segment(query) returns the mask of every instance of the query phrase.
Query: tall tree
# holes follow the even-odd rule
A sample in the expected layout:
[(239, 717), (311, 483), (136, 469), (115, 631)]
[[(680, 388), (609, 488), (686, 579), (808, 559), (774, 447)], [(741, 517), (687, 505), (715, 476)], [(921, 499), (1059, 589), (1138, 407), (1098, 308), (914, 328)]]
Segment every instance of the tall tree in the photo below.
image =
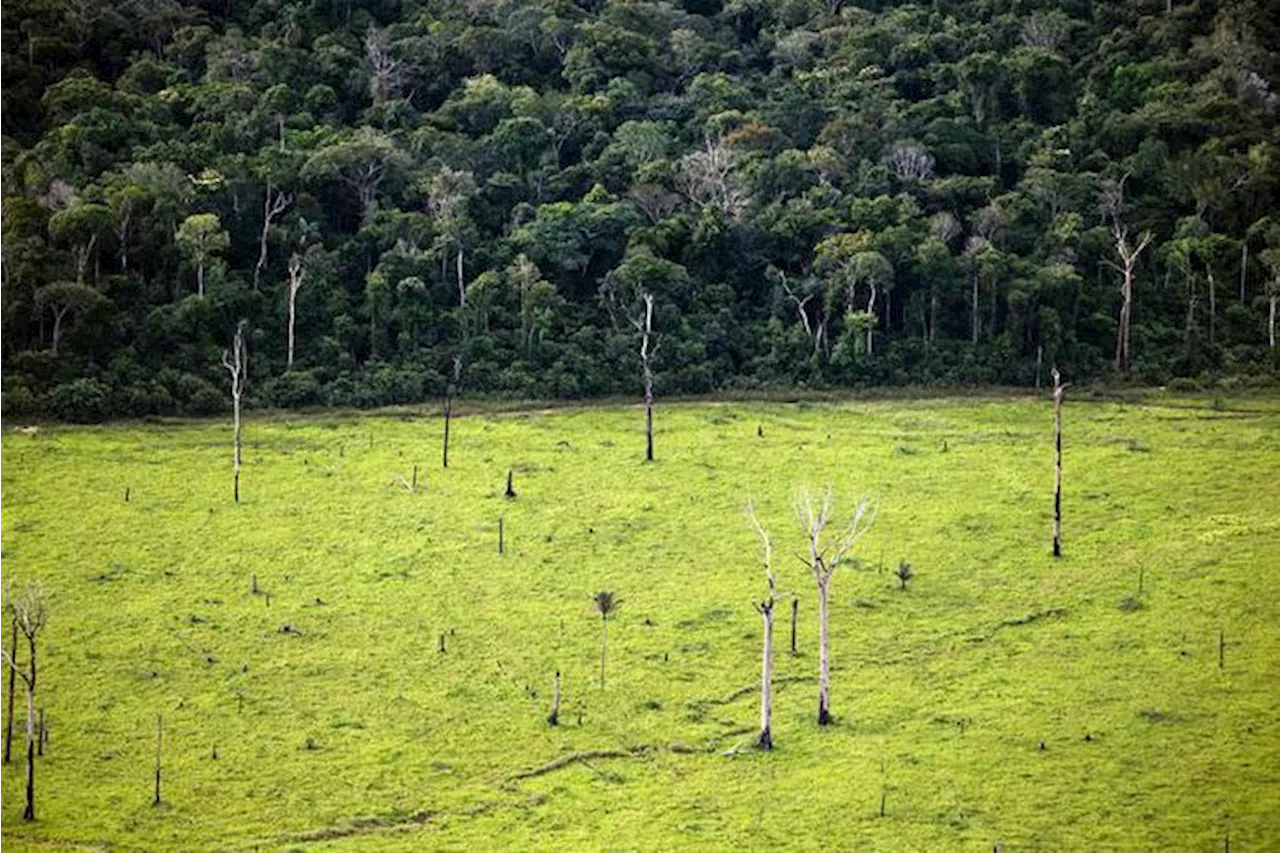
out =
[(240, 503), (240, 475), (242, 452), (241, 423), (241, 401), (247, 374), (247, 355), (244, 339), (244, 321), (240, 321), (237, 325), (230, 350), (224, 350), (221, 359), (222, 366), (230, 373), (230, 388), (233, 405), (233, 493), (235, 502)]
[(214, 213), (193, 214), (185, 219), (175, 235), (175, 242), (197, 269), (197, 295), (203, 299), (205, 291), (205, 274), (208, 263), (230, 245), (230, 237), (222, 227), (219, 217)]
[(856, 544), (872, 526), (876, 513), (876, 508), (867, 497), (861, 498), (856, 505), (852, 515), (840, 531), (833, 537), (827, 530), (833, 519), (836, 499), (828, 489), (819, 500), (807, 492), (798, 495), (794, 503), (794, 511), (808, 541), (809, 549), (808, 565), (818, 591), (819, 607), (819, 707), (817, 720), (820, 726), (832, 722), (830, 711), (830, 663), (829, 602), (831, 582), (835, 572), (848, 557)]
[(774, 609), (777, 602), (776, 582), (772, 562), (772, 543), (769, 535), (757, 518), (753, 504), (748, 504), (745, 511), (749, 523), (760, 537), (763, 554), (763, 565), (767, 581), (767, 596), (754, 606), (763, 618), (763, 650), (762, 654), (760, 730), (757, 743), (761, 749), (771, 750), (773, 745), (771, 722), (773, 706), (772, 686)]
[(1125, 217), (1124, 185), (1128, 177), (1127, 173), (1117, 181), (1108, 181), (1102, 189), (1101, 204), (1104, 215), (1109, 219), (1115, 251), (1121, 262), (1120, 266), (1106, 262), (1122, 274), (1121, 299), (1115, 354), (1115, 368), (1127, 377), (1131, 367), (1131, 337), (1134, 272), (1141, 252), (1153, 241), (1152, 231), (1143, 231), (1135, 244), (1131, 240), (1129, 227)]

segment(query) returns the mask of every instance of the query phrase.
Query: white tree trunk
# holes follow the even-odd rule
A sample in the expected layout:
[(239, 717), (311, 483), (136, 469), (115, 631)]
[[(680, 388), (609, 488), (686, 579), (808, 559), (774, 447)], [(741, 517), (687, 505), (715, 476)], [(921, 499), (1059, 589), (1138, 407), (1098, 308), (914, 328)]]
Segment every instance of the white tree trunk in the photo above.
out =
[(972, 307), (971, 340), (973, 344), (977, 344), (979, 337), (980, 326), (979, 305), (979, 276), (976, 268), (972, 274)]
[(774, 602), (770, 601), (760, 608), (764, 624), (764, 634), (761, 691), (761, 718), (758, 745), (764, 749), (772, 749), (771, 723), (772, 709), (772, 689)]
[(873, 335), (876, 322), (876, 317), (874, 313), (874, 308), (877, 294), (875, 285), (873, 283), (870, 288), (870, 293), (867, 308), (867, 312), (870, 316), (866, 330), (866, 351), (868, 355), (873, 355)]
[(291, 370), (294, 362), (295, 342), (296, 295), (298, 291), (291, 286), (289, 295), (288, 310), (287, 351), (287, 370)]
[(198, 296), (203, 299), (204, 293), (204, 264), (203, 260), (199, 260), (197, 265), (198, 283)]
[(1269, 340), (1270, 348), (1274, 350), (1276, 346), (1276, 326), (1277, 306), (1280, 301), (1280, 294), (1274, 294), (1270, 297), (1269, 304)]
[(819, 626), (820, 630), (819, 667), (819, 705), (818, 722), (821, 726), (831, 723), (830, 710), (830, 667), (828, 615), (829, 611), (829, 580), (819, 583)]

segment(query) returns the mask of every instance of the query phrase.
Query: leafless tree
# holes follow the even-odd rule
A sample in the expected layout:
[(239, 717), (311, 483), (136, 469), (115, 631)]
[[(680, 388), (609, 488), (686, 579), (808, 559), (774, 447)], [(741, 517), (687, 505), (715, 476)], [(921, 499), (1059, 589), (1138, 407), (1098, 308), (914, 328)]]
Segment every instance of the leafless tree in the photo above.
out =
[(1053, 380), (1053, 392), (1055, 427), (1055, 464), (1054, 497), (1053, 546), (1053, 554), (1056, 558), (1061, 556), (1061, 504), (1062, 458), (1061, 406), (1063, 402), (1066, 385), (1062, 384), (1060, 372), (1055, 368), (1050, 372)]
[(1280, 245), (1264, 250), (1261, 254), (1261, 259), (1268, 269), (1269, 275), (1265, 287), (1265, 291), (1269, 308), (1268, 332), (1269, 346), (1273, 351), (1276, 347), (1276, 330), (1277, 308), (1280, 303)]
[(450, 246), (456, 249), (456, 276), (459, 295), (459, 306), (466, 308), (467, 294), (464, 276), (464, 258), (463, 233), (468, 199), (475, 191), (474, 175), (470, 172), (454, 170), (446, 166), (430, 179), (427, 201), (427, 207), (440, 233), (441, 280), (446, 282)]
[(628, 198), (638, 209), (648, 217), (651, 223), (656, 225), (672, 214), (678, 207), (680, 199), (677, 195), (659, 184), (653, 183), (647, 183), (635, 186), (628, 193)]
[[(15, 683), (17, 666), (9, 666), (6, 729), (3, 760), (4, 765), (10, 763), (13, 728), (14, 700), (16, 689)], [(17, 650), (19, 626), (15, 615), (10, 614), (11, 627), (10, 660), (16, 663), (18, 654)]]
[(748, 504), (745, 511), (748, 521), (761, 539), (765, 571), (768, 587), (767, 597), (754, 606), (762, 616), (764, 629), (761, 680), (761, 717), (758, 747), (769, 751), (773, 744), (771, 731), (772, 701), (773, 639), (774, 609), (777, 602), (776, 583), (772, 562), (772, 545), (770, 537), (757, 518), (753, 504)]
[(453, 381), (447, 385), (443, 414), (444, 420), (442, 464), (442, 468), (448, 468), (450, 431), (453, 401), (459, 387), (462, 364), (461, 356), (455, 356), (453, 360)]
[(885, 163), (893, 174), (900, 180), (920, 181), (933, 177), (936, 162), (934, 156), (921, 146), (911, 143), (899, 143), (894, 145), (885, 159)]
[(963, 251), (963, 258), (970, 271), (972, 292), (971, 303), (971, 342), (976, 345), (980, 337), (981, 324), (979, 300), (980, 266), (977, 258), (992, 245), (983, 237), (975, 235), (968, 238)]
[(1131, 342), (1130, 337), (1133, 296), (1133, 277), (1137, 262), (1142, 252), (1152, 241), (1153, 233), (1145, 230), (1139, 237), (1136, 245), (1130, 241), (1129, 227), (1124, 220), (1124, 184), (1127, 179), (1127, 173), (1117, 181), (1109, 181), (1103, 187), (1101, 201), (1102, 212), (1110, 221), (1115, 248), (1122, 265), (1117, 265), (1107, 261), (1108, 265), (1122, 274), (1121, 294), (1122, 298), (1117, 333), (1115, 367), (1127, 376), (1131, 365)]
[(735, 178), (734, 173), (738, 158), (732, 147), (723, 137), (717, 138), (707, 137), (703, 148), (693, 152), (683, 158), (677, 180), (678, 189), (699, 206), (714, 208), (727, 215), (736, 216), (746, 208), (747, 197)]
[(1056, 51), (1065, 39), (1068, 21), (1061, 15), (1051, 12), (1047, 14), (1033, 14), (1023, 25), (1021, 31), (1021, 41), (1026, 46), (1043, 48), (1052, 51)]
[(643, 373), (646, 416), (646, 462), (654, 462), (653, 429), (653, 385), (654, 381), (653, 362), (661, 342), (655, 342), (651, 345), (653, 318), (654, 298), (651, 293), (644, 293), (642, 296), (644, 308), (640, 315), (631, 317), (631, 321), (641, 336), (641, 344), (640, 353)]
[(237, 504), (240, 498), (239, 485), (240, 471), (242, 459), (241, 412), (241, 400), (247, 373), (247, 356), (243, 333), (244, 320), (237, 324), (231, 350), (223, 350), (221, 364), (230, 372), (234, 422), (233, 467), (233, 486), (234, 499)]
[(364, 42), (365, 53), (369, 68), (369, 89), (373, 104), (378, 105), (397, 95), (404, 81), (404, 70), (403, 61), (393, 55), (389, 28), (378, 29), (371, 27), (366, 34)]
[(27, 720), (27, 748), (24, 820), (35, 820), (34, 795), (34, 762), (36, 750), (36, 727), (35, 694), (37, 683), (37, 642), (39, 633), (46, 624), (48, 613), (43, 587), (39, 582), (31, 582), (19, 587), (10, 584), (7, 590), (7, 609), (18, 630), (27, 641), (28, 660), (25, 668), (20, 667), (16, 659), (16, 647), (10, 652), (3, 652), (5, 661), (13, 672), (23, 681), (26, 688)]
[(260, 253), (254, 269), (253, 286), (256, 291), (259, 287), (261, 274), (267, 262), (268, 254), (268, 240), (269, 230), (274, 220), (286, 210), (293, 200), (293, 196), (283, 191), (275, 192), (268, 182), (264, 203), (264, 217), (260, 237)]
[(807, 562), (818, 590), (819, 600), (819, 726), (831, 723), (830, 706), (830, 684), (829, 599), (831, 580), (836, 570), (847, 558), (858, 540), (871, 528), (877, 510), (867, 497), (860, 498), (850, 519), (836, 537), (827, 536), (827, 529), (831, 522), (835, 507), (835, 500), (829, 489), (818, 501), (810, 493), (801, 493), (794, 502), (794, 511), (809, 541), (809, 557)]
[(294, 362), (295, 344), (296, 296), (304, 283), (305, 275), (304, 257), (296, 251), (290, 258), (288, 266), (289, 280), (288, 305), (287, 352), (287, 370), (292, 368)]
[[(821, 317), (822, 301), (814, 291), (807, 289), (806, 284), (812, 283), (812, 279), (803, 279), (793, 288), (786, 273), (771, 264), (766, 271), (766, 276), (780, 285), (788, 300), (795, 305), (801, 324), (806, 336), (813, 341), (815, 354), (821, 350), (825, 327)], [(816, 321), (810, 316), (811, 306), (816, 306), (819, 316)]]

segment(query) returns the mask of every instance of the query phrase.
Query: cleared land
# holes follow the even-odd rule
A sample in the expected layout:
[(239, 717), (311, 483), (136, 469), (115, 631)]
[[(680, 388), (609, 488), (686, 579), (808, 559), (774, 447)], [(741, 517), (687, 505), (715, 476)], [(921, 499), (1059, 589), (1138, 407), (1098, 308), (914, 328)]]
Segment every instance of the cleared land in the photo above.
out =
[[(3, 434), (4, 578), (43, 578), (51, 598), (39, 697), (50, 718), (50, 747), (37, 766), (38, 823), (22, 823), (22, 762), (3, 769), (4, 844), (57, 840), (131, 848), (669, 848), (677, 845), (1001, 849), (1222, 849), (1276, 849), (1280, 833), (1280, 404), (1252, 399), (1213, 409), (1205, 401), (1143, 406), (1069, 401), (1065, 414), (1065, 558), (1050, 557), (1051, 407), (1045, 400), (686, 405), (659, 408), (656, 465), (643, 465), (642, 413), (633, 407), (471, 416), (455, 420), (449, 470), (440, 470), (438, 417), (249, 419), (241, 505), (231, 503), (230, 427), (219, 423), (43, 429)], [(835, 727), (816, 727), (816, 600), (788, 502), (800, 485), (831, 485), (845, 503), (866, 491), (881, 503), (877, 526), (858, 549), (864, 565), (835, 578), (832, 613)], [(800, 595), (799, 657), (787, 653), (787, 604), (781, 611), (773, 754), (748, 749), (757, 719), (759, 552), (741, 508), (750, 496), (778, 541), (783, 590)], [(607, 588), (624, 600), (609, 630), (608, 686), (598, 688), (600, 626), (588, 596)], [(155, 714), (166, 720), (164, 806), (151, 806)], [(562, 726), (546, 726), (553, 672), (564, 671)], [(918, 575), (903, 593), (891, 571), (905, 557)], [(497, 518), (504, 517), (508, 553), (497, 554)], [(503, 499), (506, 470), (514, 469), (515, 501)], [(417, 463), (420, 492), (401, 486)], [(1226, 631), (1225, 668), (1218, 669), (1219, 631)]]

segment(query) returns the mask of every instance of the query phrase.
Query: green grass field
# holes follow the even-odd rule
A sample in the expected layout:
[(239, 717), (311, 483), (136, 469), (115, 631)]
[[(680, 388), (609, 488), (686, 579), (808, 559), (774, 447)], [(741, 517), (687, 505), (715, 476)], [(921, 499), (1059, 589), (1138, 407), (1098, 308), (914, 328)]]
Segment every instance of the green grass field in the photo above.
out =
[[(21, 753), (3, 772), (3, 844), (16, 850), (68, 843), (124, 849), (624, 849), (717, 848), (1222, 850), (1280, 849), (1280, 401), (1152, 401), (1144, 405), (1069, 401), (1065, 410), (1064, 558), (1051, 558), (1052, 409), (1027, 399), (659, 406), (656, 465), (643, 465), (643, 411), (619, 406), (456, 418), (449, 470), (440, 470), (440, 418), (430, 415), (249, 418), (241, 505), (231, 502), (229, 425), (214, 422), (4, 431), (3, 441), (3, 577), (44, 580), (52, 616), (44, 636), (39, 704), (48, 709), (50, 748), (37, 764), (37, 822), (23, 823)], [(860, 567), (837, 574), (832, 600), (834, 727), (816, 726), (816, 601), (790, 499), (801, 486), (832, 487), (846, 509), (865, 492), (881, 507), (875, 528), (859, 545)], [(800, 596), (799, 657), (788, 654), (788, 602), (779, 621), (773, 753), (750, 749), (757, 723), (760, 621), (751, 604), (765, 592), (757, 543), (741, 512), (750, 497), (778, 543), (782, 591)], [(589, 595), (608, 588), (624, 600), (609, 628), (608, 685), (598, 687), (600, 624)], [(165, 724), (164, 805), (151, 805), (156, 714)], [(555, 669), (564, 671), (562, 726), (545, 724)], [(918, 575), (904, 593), (891, 571), (905, 557)], [(418, 464), (420, 492), (392, 481)], [(497, 554), (498, 517), (504, 517), (508, 553)], [(573, 752), (587, 755), (547, 771), (545, 765)], [(510, 467), (518, 499), (501, 496)]]

